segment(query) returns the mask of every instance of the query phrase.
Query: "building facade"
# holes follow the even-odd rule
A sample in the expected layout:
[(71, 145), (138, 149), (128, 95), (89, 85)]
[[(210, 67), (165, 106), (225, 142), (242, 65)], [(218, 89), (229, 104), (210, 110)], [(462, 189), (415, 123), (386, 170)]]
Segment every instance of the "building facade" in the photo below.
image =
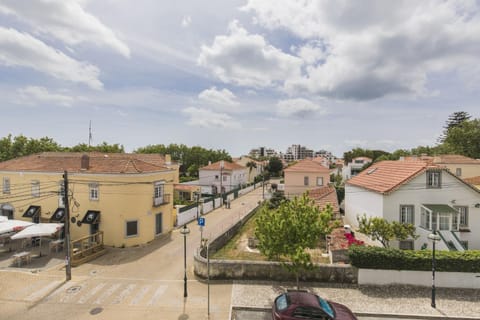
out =
[(38, 222), (65, 222), (65, 207), (64, 198), (65, 190), (63, 174), (66, 170), (68, 178), (68, 194), (71, 222), (70, 231), (72, 240), (93, 234), (99, 231), (104, 231), (104, 244), (117, 247), (128, 247), (147, 243), (155, 238), (172, 230), (174, 221), (173, 212), (173, 185), (178, 182), (178, 166), (170, 162), (169, 157), (151, 154), (62, 153), (42, 153), (10, 160), (0, 163), (0, 176), (2, 180), (2, 192), (0, 200), (0, 214), (13, 218)]
[(214, 195), (219, 194), (223, 194), (239, 187), (248, 182), (248, 170), (246, 167), (230, 162), (222, 160), (201, 168), (199, 170), (199, 184), (201, 187), (202, 194), (210, 194)]
[(320, 187), (327, 186), (330, 181), (330, 170), (321, 164), (310, 159), (304, 159), (284, 169), (284, 184), (285, 196), (290, 197), (298, 196), (304, 193), (305, 191)]

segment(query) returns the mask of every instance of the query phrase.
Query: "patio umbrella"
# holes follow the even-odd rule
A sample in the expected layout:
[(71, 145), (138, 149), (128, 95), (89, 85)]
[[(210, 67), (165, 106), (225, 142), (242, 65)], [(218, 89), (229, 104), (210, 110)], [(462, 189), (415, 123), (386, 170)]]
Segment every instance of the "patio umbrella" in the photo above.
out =
[[(51, 236), (61, 229), (63, 226), (63, 224), (57, 223), (40, 223), (36, 224), (33, 224), (25, 228), (11, 237), (11, 239), (23, 239), (27, 238), (40, 237), (40, 249), (41, 247), (41, 241), (42, 237), (47, 236)], [(41, 257), (41, 250), (40, 255)]]
[(51, 236), (61, 229), (63, 226), (63, 224), (57, 223), (39, 223), (37, 224), (32, 224), (21, 231), (17, 233), (10, 238), (15, 239), (20, 239), (36, 237)]
[(14, 232), (20, 231), (29, 226), (33, 225), (34, 223), (21, 220), (7, 220), (5, 221), (0, 221), (0, 234)]
[(0, 216), (0, 222), (3, 222), (8, 220), (8, 217), (4, 216)]

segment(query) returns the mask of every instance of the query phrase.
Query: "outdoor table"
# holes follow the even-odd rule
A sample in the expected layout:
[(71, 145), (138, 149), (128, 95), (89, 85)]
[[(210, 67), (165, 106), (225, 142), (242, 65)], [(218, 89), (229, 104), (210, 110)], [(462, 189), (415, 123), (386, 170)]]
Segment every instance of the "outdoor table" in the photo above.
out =
[(55, 250), (58, 254), (59, 249), (62, 249), (63, 247), (64, 240), (60, 239), (52, 241), (49, 243), (49, 247), (50, 251)]
[(27, 264), (30, 263), (31, 259), (31, 253), (26, 251), (25, 251), (14, 254), (13, 257), (12, 255), (14, 264), (17, 263), (18, 267), (20, 267), (23, 262)]

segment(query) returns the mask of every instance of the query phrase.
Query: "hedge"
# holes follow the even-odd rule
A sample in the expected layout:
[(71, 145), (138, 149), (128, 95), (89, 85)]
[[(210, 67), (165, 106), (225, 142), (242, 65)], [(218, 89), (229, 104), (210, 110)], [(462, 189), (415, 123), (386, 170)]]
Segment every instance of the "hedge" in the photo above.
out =
[[(409, 270), (428, 271), (432, 269), (432, 250), (417, 250), (417, 251), (388, 248), (363, 246), (351, 246), (349, 249), (349, 257), (352, 265), (358, 268), (375, 269), (400, 270)], [(480, 251), (476, 250), (467, 250), (462, 252), (458, 251), (435, 251), (436, 271), (453, 272), (469, 272), (476, 273), (480, 272)]]

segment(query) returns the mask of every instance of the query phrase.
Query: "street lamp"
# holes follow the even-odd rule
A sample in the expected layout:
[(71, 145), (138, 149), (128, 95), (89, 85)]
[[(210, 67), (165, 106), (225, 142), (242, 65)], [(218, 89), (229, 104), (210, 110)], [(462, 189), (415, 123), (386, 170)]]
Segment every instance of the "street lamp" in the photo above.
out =
[(436, 266), (435, 253), (435, 246), (436, 242), (441, 240), (440, 236), (436, 234), (438, 233), (434, 229), (433, 233), (428, 235), (428, 239), (432, 241), (433, 246), (431, 247), (433, 248), (432, 255), (432, 290), (431, 303), (431, 307), (436, 308), (435, 295), (435, 270)]
[(180, 233), (184, 236), (184, 297), (186, 297), (188, 296), (187, 291), (187, 284), (186, 265), (186, 238), (187, 236), (190, 232), (189, 228), (185, 224), (181, 230), (180, 229)]

